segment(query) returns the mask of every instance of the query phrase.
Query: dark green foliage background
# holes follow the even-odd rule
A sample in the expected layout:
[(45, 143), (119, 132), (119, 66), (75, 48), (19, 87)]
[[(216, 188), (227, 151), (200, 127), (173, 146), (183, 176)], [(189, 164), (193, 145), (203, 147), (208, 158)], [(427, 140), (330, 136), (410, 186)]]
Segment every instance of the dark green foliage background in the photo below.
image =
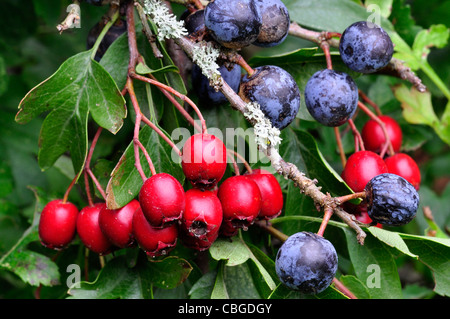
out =
[[(138, 248), (118, 252), (114, 256), (106, 256), (106, 266), (101, 269), (98, 257), (92, 253), (88, 255), (89, 268), (80, 289), (72, 289), (68, 295), (66, 267), (71, 264), (85, 265), (85, 248), (78, 239), (67, 249), (57, 255), (41, 246), (37, 234), (37, 224), (40, 211), (49, 200), (61, 197), (82, 162), (82, 156), (75, 164), (64, 151), (43, 160), (47, 164), (39, 166), (39, 135), (47, 113), (35, 114), (24, 126), (14, 121), (20, 102), (29, 91), (56, 72), (66, 60), (86, 50), (86, 40), (89, 29), (106, 13), (106, 8), (82, 4), (81, 28), (58, 33), (55, 26), (64, 19), (69, 1), (37, 0), (7, 0), (1, 2), (0, 19), (0, 298), (34, 298), (38, 288), (41, 298), (266, 298), (305, 298), (280, 285), (274, 271), (274, 257), (280, 243), (255, 227), (229, 242), (220, 239), (209, 252), (198, 254), (179, 245), (168, 258), (149, 263)], [(383, 112), (399, 120), (404, 133), (403, 150), (418, 160), (422, 174), (421, 203), (417, 218), (405, 227), (382, 230), (367, 228), (368, 237), (364, 246), (357, 245), (354, 233), (336, 218), (329, 223), (325, 235), (335, 246), (339, 254), (339, 279), (361, 298), (439, 298), (450, 295), (450, 244), (446, 232), (450, 226), (450, 158), (449, 145), (442, 140), (450, 136), (447, 121), (435, 127), (426, 122), (410, 124), (420, 111), (410, 114), (408, 120), (403, 116), (401, 103), (393, 88), (410, 85), (401, 79), (378, 75), (359, 76), (351, 72), (362, 90), (381, 107)], [(335, 195), (345, 194), (349, 191), (339, 178), (342, 168), (336, 148), (333, 130), (314, 123), (302, 105), (298, 120), (282, 132), (283, 142), (279, 152), (285, 159), (294, 163), (311, 178), (317, 178), (323, 189)], [(247, 48), (242, 52), (251, 65), (276, 64), (286, 69), (297, 79), (301, 92), (310, 75), (325, 66), (323, 54), (309, 42), (289, 36), (282, 45), (271, 49)], [(449, 1), (429, 0), (393, 0), (390, 16), (382, 22), (413, 48), (417, 33), (441, 23), (449, 27), (450, 11)], [(340, 32), (352, 22), (368, 17), (359, 0), (312, 1), (286, 0), (292, 19), (307, 28)], [(285, 212), (273, 225), (288, 235), (301, 230), (317, 231), (321, 216), (310, 199), (305, 197), (288, 181), (280, 179), (285, 197)], [(105, 188), (110, 174), (132, 139), (133, 113), (128, 108), (128, 113), (118, 133), (103, 132), (95, 151), (91, 167)], [(151, 102), (144, 84), (135, 88), (145, 111), (155, 115), (160, 125), (168, 132), (187, 123), (153, 87)], [(100, 63), (122, 90), (128, 61), (126, 41), (118, 40)], [(203, 110), (208, 126), (223, 129), (233, 127), (247, 129), (248, 125), (240, 114), (225, 106)], [(167, 162), (169, 151), (165, 144), (148, 130), (142, 132), (144, 146), (159, 145), (150, 149), (159, 169), (170, 172), (182, 180), (179, 165)], [(427, 62), (448, 89), (450, 85), (450, 45), (432, 47)], [(436, 116), (440, 118), (448, 108), (448, 99), (423, 70), (416, 71), (431, 92), (430, 100)], [(382, 268), (381, 289), (367, 288), (367, 267), (375, 263)], [(161, 73), (156, 76), (197, 100), (188, 83), (185, 89), (176, 73)], [(164, 66), (152, 58), (144, 38), (140, 36), (140, 47), (149, 66), (155, 70)], [(80, 207), (87, 205), (82, 183), (70, 193), (70, 200)], [(132, 188), (135, 195), (138, 185), (126, 185), (114, 191), (114, 200), (121, 204), (129, 200), (126, 190)], [(314, 298), (344, 298), (337, 290), (330, 288)], [(344, 148), (349, 155), (353, 150), (353, 138), (348, 132), (344, 137)], [(94, 120), (90, 116), (85, 137), (90, 141), (96, 129)], [(434, 216), (434, 224), (425, 220), (421, 210), (428, 205)], [(333, 52), (334, 68), (350, 72), (339, 60), (339, 56)], [(368, 117), (360, 113), (354, 122), (360, 129)], [(428, 229), (435, 229), (441, 237), (425, 237)], [(173, 5), (177, 15), (183, 11), (182, 7)], [(122, 169), (130, 171), (133, 165), (129, 163)], [(173, 65), (167, 56), (163, 65)], [(135, 173), (130, 179), (139, 182), (139, 177)]]

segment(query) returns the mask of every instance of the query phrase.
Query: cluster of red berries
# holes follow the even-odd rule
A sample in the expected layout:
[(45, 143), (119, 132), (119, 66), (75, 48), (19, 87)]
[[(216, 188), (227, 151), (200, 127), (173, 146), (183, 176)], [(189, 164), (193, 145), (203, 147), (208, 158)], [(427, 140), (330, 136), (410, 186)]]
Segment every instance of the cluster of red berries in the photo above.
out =
[(176, 246), (178, 238), (187, 247), (200, 251), (208, 249), (219, 235), (230, 237), (235, 235), (240, 229), (246, 230), (258, 219), (272, 219), (281, 213), (283, 205), (283, 197), (281, 188), (275, 176), (263, 169), (255, 169), (243, 175), (236, 175), (228, 178), (219, 184), (227, 169), (226, 148), (222, 141), (213, 135), (200, 133), (192, 136), (185, 143), (182, 154), (182, 170), (192, 187), (186, 191), (178, 180), (168, 173), (155, 174), (145, 180), (140, 190), (138, 199), (134, 199), (120, 209), (108, 209), (104, 202), (85, 207), (80, 212), (74, 204), (59, 199), (49, 202), (42, 211), (40, 219), (39, 232), (41, 243), (48, 248), (62, 249), (71, 243), (76, 234), (88, 249), (102, 255), (108, 254), (116, 249), (131, 247), (138, 245), (148, 256), (155, 257), (166, 254)]
[[(400, 152), (402, 144), (403, 138), (401, 127), (395, 119), (386, 115), (381, 115), (377, 118), (383, 122), (388, 135), (393, 150), (395, 154), (381, 157), (386, 147), (386, 135), (380, 124), (376, 120), (372, 119), (368, 120), (364, 125), (361, 131), (361, 136), (365, 149), (357, 151), (350, 155), (346, 163), (342, 172), (342, 178), (354, 192), (360, 192), (364, 191), (366, 184), (375, 176), (386, 173), (390, 173), (398, 175), (404, 178), (413, 185), (416, 190), (419, 190), (421, 179), (419, 167), (412, 157), (405, 153)], [(350, 212), (354, 213), (356, 218), (363, 223), (370, 223), (371, 220), (367, 213), (367, 207), (364, 201), (357, 206), (346, 203), (346, 207)], [(377, 227), (382, 227), (378, 223)]]

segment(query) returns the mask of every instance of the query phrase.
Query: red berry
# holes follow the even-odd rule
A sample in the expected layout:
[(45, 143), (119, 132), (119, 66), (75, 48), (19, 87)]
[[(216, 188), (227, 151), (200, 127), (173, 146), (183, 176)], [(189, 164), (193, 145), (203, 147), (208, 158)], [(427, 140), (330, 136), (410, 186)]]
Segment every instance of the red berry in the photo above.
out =
[(105, 207), (99, 211), (99, 224), (102, 232), (114, 245), (120, 248), (124, 248), (132, 246), (134, 243), (134, 237), (132, 231), (132, 221), (134, 213), (140, 206), (139, 202), (134, 199), (123, 207), (118, 209), (109, 209)]
[(342, 177), (349, 187), (355, 192), (360, 192), (364, 191), (366, 184), (374, 177), (380, 174), (387, 173), (387, 167), (385, 163), (381, 157), (377, 154), (373, 152), (369, 151), (359, 151), (354, 153), (348, 158), (345, 166), (342, 173)]
[(160, 173), (152, 176), (145, 181), (139, 193), (139, 200), (142, 211), (150, 224), (155, 227), (164, 227), (180, 219), (185, 207), (185, 195), (183, 187), (177, 179), (166, 173)]
[(205, 239), (209, 233), (213, 233), (218, 232), (223, 219), (223, 215), (221, 203), (219, 199), (215, 193), (210, 191), (203, 191), (199, 189), (190, 189), (185, 193), (186, 199), (186, 206), (181, 221), (180, 227), (187, 235), (201, 239)]
[(135, 212), (133, 218), (133, 233), (140, 248), (145, 251), (148, 256), (155, 257), (165, 255), (169, 252), (176, 246), (178, 234), (178, 229), (176, 224), (171, 224), (163, 228), (157, 228), (152, 226), (148, 221), (139, 207)]
[(281, 187), (278, 181), (275, 176), (266, 170), (262, 169), (253, 169), (251, 174), (244, 175), (255, 181), (259, 188), (261, 193), (262, 203), (261, 210), (259, 214), (259, 218), (264, 219), (271, 219), (276, 217), (281, 214), (283, 206), (283, 196)]
[(228, 177), (220, 186), (217, 195), (222, 205), (223, 213), (223, 223), (226, 223), (235, 228), (241, 228), (245, 230), (251, 225), (257, 217), (261, 209), (261, 193), (256, 183), (251, 179), (243, 175)]
[(73, 204), (69, 202), (64, 202), (60, 198), (49, 202), (44, 208), (41, 213), (38, 230), (41, 243), (48, 248), (57, 250), (62, 249), (69, 245), (73, 239), (76, 233), (76, 227), (77, 217), (79, 212), (77, 207)]
[[(385, 135), (380, 125), (375, 121), (375, 120), (371, 119), (366, 122), (362, 129), (361, 134), (364, 144), (366, 150), (372, 151), (378, 153), (381, 151), (386, 141)], [(380, 115), (379, 118), (385, 125), (390, 140), (393, 148), (395, 152), (399, 152), (402, 142), (402, 131), (400, 126), (396, 120), (388, 116), (384, 115)]]
[(419, 190), (421, 181), (421, 175), (420, 170), (416, 162), (408, 155), (404, 153), (398, 153), (384, 160), (387, 166), (389, 173), (395, 174), (400, 176), (404, 178), (414, 186), (416, 190)]
[(113, 248), (113, 245), (102, 232), (99, 225), (99, 216), (100, 210), (106, 208), (106, 203), (98, 203), (92, 206), (88, 206), (83, 208), (78, 215), (77, 222), (77, 232), (81, 240), (86, 247), (90, 250), (101, 255), (105, 255), (111, 252)]
[(199, 238), (186, 233), (187, 232), (183, 230), (179, 232), (179, 236), (181, 240), (184, 245), (185, 246), (192, 249), (200, 251), (204, 251), (211, 247), (211, 246), (218, 237), (219, 233), (218, 231), (212, 231), (208, 233), (205, 237)]
[(207, 189), (212, 188), (220, 181), (224, 174), (227, 166), (226, 157), (226, 148), (222, 141), (213, 135), (200, 133), (192, 136), (185, 143), (182, 150), (182, 169), (187, 179), (191, 182), (194, 187)]
[[(355, 218), (360, 222), (364, 224), (370, 224), (373, 222), (369, 215), (367, 211), (361, 211), (360, 213), (356, 214), (355, 213)], [(376, 223), (375, 227), (382, 228), (382, 225), (378, 223)]]

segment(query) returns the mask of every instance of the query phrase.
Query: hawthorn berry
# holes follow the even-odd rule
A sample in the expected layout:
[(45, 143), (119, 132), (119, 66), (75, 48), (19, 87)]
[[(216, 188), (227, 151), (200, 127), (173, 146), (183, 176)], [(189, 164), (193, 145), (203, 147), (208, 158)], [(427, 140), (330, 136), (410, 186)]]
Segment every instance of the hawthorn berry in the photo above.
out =
[(183, 214), (180, 225), (182, 231), (187, 235), (192, 237), (196, 237), (200, 239), (206, 239), (209, 233), (215, 233), (219, 231), (223, 218), (223, 214), (221, 202), (215, 193), (207, 190), (202, 190), (193, 188), (185, 192), (186, 204), (185, 210)]
[(363, 21), (359, 21), (346, 28), (342, 34), (340, 41), (339, 48), (340, 54), (343, 61), (349, 68), (355, 71), (363, 73), (373, 73), (386, 66), (391, 60), (393, 53), (393, 44), (389, 36), (384, 29), (374, 23)]
[(146, 179), (141, 188), (139, 194), (139, 202), (143, 213), (150, 224), (154, 227), (164, 227), (175, 222), (180, 219), (185, 207), (185, 193), (183, 187), (179, 181), (171, 175), (166, 173), (158, 173)]
[(102, 232), (108, 239), (111, 242), (116, 246), (120, 248), (126, 248), (134, 245), (134, 238), (132, 228), (132, 221), (134, 213), (140, 206), (139, 202), (135, 199), (134, 199), (120, 209), (109, 209), (106, 207), (102, 208), (99, 213), (99, 225)]
[(419, 195), (413, 185), (401, 176), (389, 173), (374, 176), (367, 184), (365, 188), (368, 212), (369, 216), (373, 221), (384, 225), (395, 226), (401, 226), (407, 224), (415, 217), (419, 203)]
[(78, 208), (73, 203), (65, 201), (61, 199), (55, 199), (46, 204), (41, 213), (38, 228), (38, 232), (41, 244), (48, 248), (58, 250), (66, 248), (72, 241), (76, 233), (77, 218), (79, 213)]
[(213, 0), (208, 3), (204, 10), (205, 25), (214, 39), (224, 47), (232, 49), (240, 49), (253, 43), (257, 38), (261, 30), (262, 19), (259, 7), (254, 0)]
[(177, 243), (178, 233), (178, 229), (177, 224), (172, 224), (162, 228), (153, 227), (148, 221), (140, 207), (134, 213), (132, 221), (132, 227), (134, 238), (141, 249), (144, 250), (147, 255), (151, 257), (156, 257), (168, 254), (173, 249), (174, 249)]
[(257, 102), (260, 106), (261, 110), (270, 121), (273, 126), (281, 130), (289, 125), (295, 119), (300, 107), (300, 91), (294, 78), (286, 71), (278, 66), (266, 65), (254, 69), (252, 74), (243, 76), (239, 88), (239, 96), (246, 102)]
[(341, 176), (348, 186), (355, 192), (362, 192), (369, 181), (371, 179), (375, 176), (381, 174), (389, 172), (383, 159), (377, 154), (373, 152), (364, 150), (356, 152), (349, 156), (344, 167), (343, 171)]
[(305, 87), (305, 100), (306, 106), (309, 112), (314, 119), (323, 125), (331, 127), (337, 127), (347, 122), (354, 114), (357, 108), (358, 102), (358, 89), (356, 84), (352, 78), (346, 73), (328, 69), (316, 71), (309, 79)]
[[(386, 142), (386, 137), (382, 128), (378, 122), (373, 119), (369, 119), (364, 125), (361, 131), (361, 135), (366, 150), (369, 150), (378, 153), (380, 153), (382, 149)], [(403, 136), (401, 128), (397, 121), (391, 117), (386, 115), (380, 115), (379, 118), (384, 124), (394, 151), (394, 152), (398, 152), (401, 148)]]
[(82, 209), (79, 213), (77, 219), (77, 232), (80, 239), (87, 248), (92, 251), (101, 255), (105, 255), (109, 253), (113, 250), (114, 246), (109, 240), (103, 233), (100, 228), (99, 223), (99, 214), (101, 210), (106, 208), (106, 203), (97, 203), (92, 206), (87, 206)]
[(261, 193), (257, 184), (245, 175), (238, 175), (227, 178), (220, 186), (217, 195), (222, 205), (223, 215), (223, 220), (222, 224), (227, 224), (233, 228), (247, 230), (249, 226), (253, 224), (260, 212), (262, 202), (261, 197)]
[[(204, 251), (210, 248), (211, 246), (219, 236), (219, 231), (212, 231), (206, 234), (206, 236), (200, 238), (195, 236), (191, 236), (189, 233), (182, 229), (179, 232), (179, 237), (181, 241), (185, 247), (199, 251)], [(221, 229), (220, 227), (219, 230)]]
[(290, 236), (283, 244), (278, 251), (275, 260), (275, 267), (277, 275), (282, 283), (291, 289), (299, 291), (305, 294), (318, 294), (327, 288), (331, 283), (336, 273), (338, 264), (338, 259), (336, 251), (333, 245), (326, 239), (316, 234), (308, 232), (300, 232)]
[(260, 212), (257, 219), (264, 219), (268, 220), (276, 217), (280, 215), (282, 211), (283, 205), (283, 195), (281, 187), (278, 181), (275, 176), (268, 171), (263, 169), (253, 169), (251, 174), (247, 173), (246, 175), (256, 183), (261, 193), (261, 199), (262, 203)]
[(398, 153), (384, 159), (387, 166), (389, 173), (395, 174), (401, 176), (413, 185), (416, 190), (419, 190), (421, 181), (421, 175), (420, 170), (416, 162), (408, 155), (404, 153)]
[(192, 185), (197, 188), (209, 189), (214, 187), (222, 178), (227, 168), (226, 155), (226, 148), (224, 144), (220, 139), (213, 135), (209, 134), (197, 133), (199, 134), (192, 135), (185, 143), (182, 150), (181, 163), (183, 171), (187, 180), (189, 180)]

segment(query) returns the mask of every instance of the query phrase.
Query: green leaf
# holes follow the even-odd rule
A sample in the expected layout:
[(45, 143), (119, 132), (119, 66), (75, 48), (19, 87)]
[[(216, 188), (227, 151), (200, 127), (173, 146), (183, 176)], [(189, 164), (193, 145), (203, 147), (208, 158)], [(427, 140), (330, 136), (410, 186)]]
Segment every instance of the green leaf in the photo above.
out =
[(150, 281), (157, 287), (168, 289), (173, 289), (177, 287), (181, 284), (187, 279), (193, 268), (186, 260), (175, 256), (170, 256), (161, 260), (149, 261), (147, 265), (146, 265), (150, 274), (151, 274)]
[(371, 298), (378, 299), (397, 299), (402, 298), (402, 293), (400, 280), (395, 260), (388, 248), (385, 244), (369, 234), (365, 237), (364, 245), (360, 245), (357, 241), (353, 231), (346, 228), (344, 230), (346, 238), (349, 256), (355, 272), (358, 279), (366, 285), (370, 294)]
[(252, 275), (247, 263), (242, 264), (232, 267), (226, 266), (224, 269), (224, 282), (226, 286), (227, 293), (230, 299), (259, 299), (261, 298), (255, 286)]
[(441, 122), (435, 113), (433, 108), (431, 94), (427, 92), (422, 93), (412, 88), (410, 90), (406, 85), (402, 84), (394, 88), (394, 93), (396, 97), (401, 103), (405, 120), (412, 124), (422, 124), (427, 125), (434, 129), (437, 134), (442, 140), (448, 144), (450, 144), (450, 130), (448, 124), (448, 115), (450, 112), (444, 114), (443, 122)]
[(217, 260), (225, 260), (227, 266), (234, 266), (239, 265), (246, 262), (250, 256), (248, 248), (245, 245), (238, 237), (232, 237), (234, 238), (226, 239), (218, 238), (212, 245), (209, 250), (211, 257)]
[(345, 275), (347, 276), (342, 276), (338, 279), (359, 299), (370, 299), (370, 294), (367, 287), (357, 278), (355, 276), (349, 275)]
[(432, 25), (429, 29), (420, 31), (416, 36), (412, 47), (415, 57), (419, 60), (426, 60), (430, 52), (431, 47), (441, 48), (445, 47), (448, 41), (450, 31), (445, 25), (441, 24), (437, 25)]
[(218, 263), (217, 275), (215, 279), (214, 285), (210, 298), (213, 299), (229, 299), (229, 296), (226, 287), (224, 279), (225, 264), (226, 262), (222, 260)]
[(334, 196), (352, 193), (352, 191), (345, 183), (340, 176), (330, 165), (323, 156), (311, 134), (303, 130), (287, 128), (282, 133), (283, 142), (280, 147), (280, 155), (286, 160), (296, 165), (304, 173), (311, 178), (317, 178), (319, 186), (323, 187), (323, 191), (328, 192)]
[(67, 59), (53, 75), (34, 88), (24, 97), (19, 106), (20, 109), (16, 116), (16, 121), (23, 124), (43, 113), (49, 112), (45, 119), (41, 129), (40, 139), (39, 164), (42, 169), (48, 169), (65, 151), (70, 151), (76, 172), (81, 171), (87, 152), (87, 126), (89, 112), (97, 123), (114, 134), (120, 129), (123, 123), (123, 119), (126, 115), (125, 102), (115, 83), (106, 71), (96, 62), (91, 59), (91, 51), (85, 51)]
[(418, 256), (410, 252), (409, 248), (398, 233), (376, 227), (368, 227), (367, 229), (373, 236), (377, 238), (381, 241), (390, 246), (395, 248), (404, 254), (416, 259), (418, 258)]
[(132, 268), (127, 263), (125, 256), (122, 256), (111, 259), (100, 272), (94, 282), (81, 282), (79, 287), (73, 287), (69, 290), (70, 298), (81, 299), (136, 299), (151, 298), (152, 294), (152, 285), (162, 288), (172, 289), (184, 282), (192, 269), (189, 263), (183, 259), (176, 257), (168, 257), (159, 261), (152, 261), (140, 260), (137, 266)]
[(191, 299), (209, 299), (211, 295), (214, 288), (216, 276), (217, 276), (217, 271), (213, 270), (211, 270), (205, 274), (198, 280), (195, 283), (192, 287), (189, 292), (189, 295)]
[(178, 72), (178, 68), (174, 65), (168, 65), (155, 70), (150, 68), (150, 67), (145, 64), (141, 63), (138, 63), (136, 66), (136, 73), (144, 75), (149, 74), (161, 73), (170, 72)]
[(48, 257), (36, 252), (32, 251), (27, 248), (28, 244), (35, 241), (39, 241), (38, 228), (41, 210), (50, 199), (46, 196), (45, 191), (37, 188), (32, 188), (35, 194), (36, 202), (33, 221), (29, 228), (25, 231), (17, 242), (0, 260), (0, 269), (5, 269), (13, 272), (20, 277), (22, 281), (33, 286), (40, 286), (38, 285), (51, 286), (56, 285), (60, 283), (60, 274), (57, 265)]
[[(106, 189), (107, 196), (106, 201), (109, 207), (113, 209), (122, 207), (138, 195), (140, 189), (143, 183), (142, 179), (136, 169), (134, 153), (133, 142), (131, 142), (118, 162), (112, 173)], [(160, 173), (164, 172), (170, 174), (183, 184), (184, 180), (184, 176), (180, 164), (173, 161), (178, 159), (178, 154), (172, 152), (172, 148), (153, 130), (149, 126), (145, 126), (140, 130), (139, 139), (148, 152), (155, 167), (156, 172)], [(140, 159), (142, 167), (146, 176), (150, 176), (150, 168), (143, 153), (140, 151)]]
[(419, 255), (419, 260), (427, 266), (433, 273), (435, 284), (434, 291), (440, 295), (450, 297), (450, 261), (448, 257), (450, 254), (450, 239), (446, 238), (442, 238), (425, 236), (419, 236), (401, 233), (401, 236), (411, 251), (413, 253)]
[(296, 22), (303, 26), (317, 30), (326, 31), (342, 32), (351, 24), (358, 21), (370, 21), (378, 24), (377, 18), (380, 17), (379, 25), (388, 30), (393, 30), (391, 23), (385, 18), (379, 15), (352, 1), (346, 0), (332, 0), (310, 1), (287, 0), (282, 2), (284, 2), (289, 11), (291, 20)]

